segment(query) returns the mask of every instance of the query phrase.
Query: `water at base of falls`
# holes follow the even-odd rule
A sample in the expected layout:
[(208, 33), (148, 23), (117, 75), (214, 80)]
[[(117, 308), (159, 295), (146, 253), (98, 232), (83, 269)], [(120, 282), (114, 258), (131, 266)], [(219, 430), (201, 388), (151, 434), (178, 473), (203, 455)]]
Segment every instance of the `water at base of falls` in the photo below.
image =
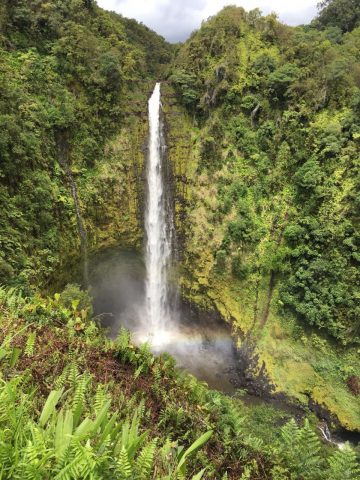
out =
[[(175, 315), (171, 316), (169, 327), (158, 331), (152, 337), (147, 324), (144, 309), (145, 285), (146, 275), (143, 257), (140, 252), (125, 250), (118, 248), (111, 248), (98, 253), (90, 259), (90, 277), (94, 299), (94, 313), (100, 317), (102, 326), (108, 329), (108, 335), (115, 340), (123, 326), (130, 331), (132, 340), (137, 346), (148, 341), (154, 354), (169, 353), (175, 358), (178, 367), (192, 373), (199, 379), (207, 382), (210, 387), (232, 394), (236, 389), (232, 384), (232, 376), (236, 369), (236, 352), (231, 333), (230, 327), (219, 319), (213, 318), (212, 314), (194, 309), (191, 305), (183, 303), (180, 297), (176, 303)], [(170, 294), (169, 301), (172, 307), (171, 274), (170, 277)]]
[[(171, 322), (174, 327), (157, 336), (154, 340), (159, 340), (155, 346), (152, 341), (152, 349), (155, 354), (169, 352), (175, 359), (178, 367), (191, 373), (200, 380), (204, 381), (212, 388), (232, 395), (236, 394), (237, 388), (248, 388), (247, 384), (240, 384), (244, 379), (242, 362), (240, 365), (238, 351), (231, 334), (231, 328), (211, 312), (195, 310), (193, 306), (185, 304), (179, 299), (175, 324)], [(103, 326), (109, 330), (109, 336), (115, 339), (123, 326), (132, 332), (132, 340), (138, 344), (149, 341), (149, 336), (141, 321), (144, 316), (142, 306), (145, 289), (145, 273), (143, 257), (138, 251), (133, 251), (110, 248), (90, 257), (90, 278), (94, 300), (94, 314), (99, 317)], [(300, 407), (289, 405), (282, 398), (273, 400), (250, 394), (245, 396), (242, 390), (241, 400), (248, 405), (270, 404), (274, 409), (279, 409), (289, 415), (303, 415)], [(352, 433), (344, 431), (332, 433), (332, 440), (342, 449), (344, 441), (349, 441), (355, 445), (359, 443), (360, 438), (358, 433)]]
[(175, 326), (175, 309), (171, 307), (168, 280), (168, 272), (172, 257), (172, 243), (173, 227), (172, 214), (167, 187), (165, 181), (165, 159), (164, 155), (165, 147), (161, 115), (161, 100), (160, 83), (157, 83), (148, 104), (149, 112), (149, 143), (147, 167), (147, 193), (145, 219), (146, 241), (145, 261), (146, 265), (145, 298), (145, 310), (143, 324), (143, 331), (141, 335), (143, 341), (148, 340), (155, 348), (167, 343)]

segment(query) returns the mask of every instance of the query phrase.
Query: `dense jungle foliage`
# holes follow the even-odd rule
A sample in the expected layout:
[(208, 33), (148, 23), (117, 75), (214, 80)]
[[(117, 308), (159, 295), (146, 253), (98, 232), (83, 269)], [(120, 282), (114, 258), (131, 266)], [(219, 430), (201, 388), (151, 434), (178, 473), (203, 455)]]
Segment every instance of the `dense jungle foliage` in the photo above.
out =
[[(275, 389), (306, 403), (310, 402), (325, 406), (348, 428), (360, 429), (359, 385), (360, 297), (359, 240), (360, 48), (359, 3), (349, 0), (335, 0), (322, 3), (319, 15), (310, 25), (293, 28), (280, 23), (275, 15), (263, 17), (258, 10), (247, 12), (241, 8), (229, 6), (203, 24), (178, 51), (171, 70), (170, 80), (184, 112), (181, 122), (169, 113), (171, 127), (181, 132), (178, 140), (172, 136), (170, 156), (178, 167), (177, 188), (181, 207), (178, 224), (182, 225), (181, 216), (188, 220), (182, 232), (184, 247), (181, 284), (184, 296), (206, 310), (215, 309), (238, 329), (241, 345), (245, 352), (250, 344), (258, 356), (259, 372), (263, 364)], [(175, 115), (182, 115), (180, 106)]]
[[(278, 309), (286, 316), (289, 312), (306, 324), (317, 327), (344, 344), (360, 342), (360, 255), (359, 220), (360, 66), (359, 2), (334, 1), (324, 3), (324, 8), (312, 26), (292, 28), (280, 23), (275, 16), (262, 17), (257, 9), (246, 13), (242, 8), (229, 7), (203, 25), (183, 46), (177, 56), (171, 79), (183, 104), (197, 120), (199, 157), (197, 171), (200, 183), (211, 185), (211, 191), (200, 200), (209, 228), (200, 227), (212, 249), (218, 271), (258, 288), (260, 279), (269, 277), (269, 299), (277, 284), (279, 291)], [(258, 307), (254, 298), (254, 323), (258, 315)], [(266, 322), (267, 312), (260, 321)]]
[[(359, 448), (346, 444), (340, 449), (320, 437), (317, 417), (305, 408), (299, 416), (261, 403), (248, 406), (240, 389), (233, 398), (211, 390), (191, 376), (177, 370), (169, 355), (152, 356), (148, 345), (135, 347), (125, 329), (111, 342), (93, 318), (90, 295), (72, 284), (54, 296), (58, 284), (63, 288), (72, 263), (79, 263), (80, 249), (95, 250), (110, 244), (140, 247), (144, 153), (147, 132), (146, 101), (156, 79), (169, 78), (162, 91), (174, 87), (178, 100), (169, 108), (164, 97), (165, 120), (169, 120), (168, 133), (181, 146), (169, 150), (169, 157), (182, 149), (181, 141), (191, 135), (191, 155), (184, 147), (192, 178), (178, 176), (191, 192), (185, 202), (183, 267), (189, 298), (201, 305), (206, 294), (222, 312), (214, 286), (226, 297), (229, 288), (236, 289), (236, 300), (228, 317), (269, 356), (266, 367), (278, 372), (293, 387), (284, 391), (307, 404), (309, 398), (331, 410), (343, 426), (360, 431), (359, 394), (359, 240), (360, 45), (359, 6), (355, 0), (326, 0), (312, 25), (291, 29), (274, 17), (230, 6), (204, 24), (185, 44), (176, 48), (140, 23), (100, 9), (94, 0), (0, 0), (0, 480), (27, 479), (85, 480), (106, 479), (356, 480), (360, 477)], [(251, 312), (239, 315), (245, 319), (242, 325), (235, 313), (244, 306)], [(174, 121), (182, 123), (178, 131), (172, 128)], [(267, 333), (271, 326), (276, 338)]]
[[(98, 166), (104, 163), (106, 142), (125, 124), (131, 103), (136, 103), (138, 97), (148, 90), (147, 83), (151, 78), (160, 76), (162, 67), (170, 61), (171, 47), (160, 37), (139, 23), (99, 9), (93, 0), (58, 0), (53, 2), (20, 0), (0, 1), (0, 7), (0, 256), (0, 281), (26, 285), (47, 284), (70, 254), (78, 252), (78, 237), (74, 203), (67, 179), (69, 171), (75, 179), (75, 185), (89, 180), (80, 195), (90, 229), (106, 217), (103, 211), (105, 191), (114, 188), (114, 178), (103, 178), (101, 187), (91, 176), (102, 174)], [(141, 102), (146, 110), (146, 95)]]

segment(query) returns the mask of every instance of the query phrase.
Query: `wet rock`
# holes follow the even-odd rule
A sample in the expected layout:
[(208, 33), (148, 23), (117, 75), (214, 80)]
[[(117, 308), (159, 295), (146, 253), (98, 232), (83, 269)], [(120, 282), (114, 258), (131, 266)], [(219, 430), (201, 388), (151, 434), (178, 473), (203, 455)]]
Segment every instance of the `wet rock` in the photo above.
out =
[(239, 349), (237, 349), (236, 356), (236, 365), (232, 376), (234, 385), (238, 388), (245, 388), (248, 393), (264, 398), (268, 398), (271, 397), (276, 387), (271, 382), (268, 375), (267, 375), (265, 363), (263, 362), (259, 370), (259, 355), (255, 353), (255, 347), (249, 341), (245, 341)]

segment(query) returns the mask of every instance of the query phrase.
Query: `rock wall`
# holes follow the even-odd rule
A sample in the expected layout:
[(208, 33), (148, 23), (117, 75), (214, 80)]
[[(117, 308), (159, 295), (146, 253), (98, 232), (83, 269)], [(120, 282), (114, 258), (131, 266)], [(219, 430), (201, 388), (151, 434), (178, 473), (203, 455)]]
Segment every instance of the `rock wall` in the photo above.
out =
[[(70, 168), (77, 185), (79, 205), (87, 235), (89, 255), (110, 247), (118, 247), (141, 250), (143, 241), (143, 220), (145, 188), (145, 166), (148, 130), (147, 104), (148, 94), (153, 86), (147, 81), (141, 91), (134, 92), (127, 102), (123, 121), (118, 131), (105, 145), (102, 154), (96, 161), (92, 168), (85, 171), (79, 171), (74, 163)], [(58, 290), (71, 278), (77, 281), (81, 282), (81, 273), (79, 269), (80, 257), (80, 241), (75, 228), (66, 234), (72, 238), (71, 249), (67, 242), (62, 249), (60, 269), (51, 283), (51, 290)], [(72, 222), (76, 224), (75, 215)]]

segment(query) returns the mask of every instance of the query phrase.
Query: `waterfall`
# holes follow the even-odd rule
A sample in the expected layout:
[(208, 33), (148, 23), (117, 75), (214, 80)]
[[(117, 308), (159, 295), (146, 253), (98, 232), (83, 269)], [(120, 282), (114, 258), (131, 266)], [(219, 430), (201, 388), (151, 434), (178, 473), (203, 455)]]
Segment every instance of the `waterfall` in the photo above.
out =
[(163, 342), (172, 321), (172, 314), (170, 304), (170, 295), (168, 283), (168, 274), (172, 253), (172, 235), (173, 225), (169, 197), (165, 182), (165, 151), (166, 147), (164, 142), (163, 129), (161, 118), (161, 104), (160, 83), (157, 83), (148, 104), (149, 110), (149, 145), (147, 171), (147, 200), (145, 216), (146, 244), (146, 283), (145, 287), (146, 299), (146, 327), (153, 345), (157, 345)]
[(80, 240), (80, 245), (83, 264), (83, 286), (87, 289), (89, 285), (89, 281), (88, 260), (87, 233), (84, 224), (81, 213), (77, 187), (74, 179), (70, 169), (69, 169), (67, 173), (69, 183), (74, 203), (79, 234)]
[(72, 173), (70, 165), (70, 157), (69, 133), (65, 130), (61, 130), (56, 133), (56, 138), (58, 150), (59, 162), (63, 168), (67, 178), (68, 183), (74, 203), (75, 210), (80, 242), (80, 247), (83, 266), (83, 286), (87, 289), (89, 285), (88, 270), (88, 249), (87, 232), (82, 217), (78, 192), (77, 186)]

